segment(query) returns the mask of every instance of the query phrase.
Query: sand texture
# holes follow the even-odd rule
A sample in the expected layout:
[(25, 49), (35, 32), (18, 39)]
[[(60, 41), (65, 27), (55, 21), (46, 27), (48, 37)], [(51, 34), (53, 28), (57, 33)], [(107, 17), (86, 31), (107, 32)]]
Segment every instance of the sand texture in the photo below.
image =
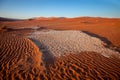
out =
[(107, 58), (99, 54), (92, 52), (83, 52), (85, 53), (75, 54), (71, 54), (67, 56), (65, 56), (61, 58), (56, 60), (53, 65), (50, 66), (48, 70), (49, 72), (48, 76), (52, 76), (51, 79), (59, 80), (63, 79), (72, 80), (119, 80), (120, 78), (120, 60), (116, 59), (116, 57)]
[[(41, 73), (44, 69), (44, 67), (39, 64), (42, 64), (41, 56), (43, 55), (39, 52), (39, 48), (33, 43), (28, 39), (21, 36), (17, 36), (14, 34), (10, 34), (4, 33), (6, 34), (0, 34), (0, 80), (15, 79), (15, 80), (19, 79), (21, 80), (22, 78), (25, 79), (29, 79), (27, 74), (30, 74), (28, 75), (33, 77), (33, 79), (36, 75), (40, 75), (36, 73), (39, 73), (37, 72)], [(38, 69), (41, 68), (41, 70)]]
[(23, 29), (28, 28), (26, 29), (31, 28), (35, 28), (33, 27), (37, 28), (38, 27), (40, 29), (49, 29), (64, 30), (78, 30), (87, 31), (98, 35), (109, 40), (112, 44), (120, 48), (120, 34), (119, 36), (120, 32), (120, 18), (108, 18), (92, 17), (79, 17), (75, 18), (61, 18), (63, 19), (58, 18), (48, 19), (50, 18), (35, 19), (31, 20), (17, 21), (12, 22), (8, 21), (5, 21), (0, 23), (0, 31), (2, 27), (3, 28), (2, 31), (5, 30), (4, 27), (6, 28), (15, 29), (13, 28), (17, 29), (18, 27), (18, 29), (22, 28)]
[[(62, 80), (69, 80), (67, 79), (74, 80), (86, 79), (95, 80), (93, 79), (100, 80), (104, 80), (108, 79), (115, 80), (119, 80), (120, 78), (120, 60), (117, 54), (118, 54), (117, 51), (106, 48), (102, 45), (106, 44), (97, 38), (91, 37), (88, 35), (80, 31), (64, 31), (46, 30), (42, 30), (44, 31), (28, 32), (24, 31), (23, 33), (19, 33), (22, 31), (9, 32), (1, 33), (0, 36), (0, 79), (3, 80), (34, 80)], [(81, 39), (83, 38), (86, 37), (85, 40), (90, 39), (89, 41), (91, 41), (89, 45), (85, 44), (87, 45), (93, 47), (88, 49), (88, 51), (84, 51), (87, 49), (82, 49), (85, 45), (83, 46), (84, 40)], [(103, 53), (109, 55), (107, 54), (111, 53), (108, 58), (99, 52), (99, 51), (92, 49), (95, 48), (94, 44), (98, 45), (100, 50), (101, 48), (106, 49), (102, 51)], [(43, 44), (49, 47), (53, 48), (53, 52), (49, 51), (51, 50), (46, 50), (47, 47), (40, 47), (44, 45)], [(51, 46), (47, 45), (49, 41), (50, 43), (51, 41), (51, 37), (54, 42)], [(66, 46), (71, 47), (66, 51), (63, 47), (63, 43), (65, 48)], [(79, 40), (80, 37), (82, 43), (80, 45), (80, 43), (75, 41), (76, 37), (78, 40), (76, 41), (80, 41)], [(67, 42), (63, 42), (68, 39), (69, 44), (69, 46)], [(77, 43), (80, 47), (74, 45)], [(62, 47), (65, 51), (60, 50)], [(43, 40), (43, 43), (39, 42)], [(79, 51), (73, 51), (75, 50), (73, 49), (77, 50)], [(57, 49), (59, 53), (55, 53), (57, 52)], [(49, 36), (45, 35), (48, 34)], [(71, 51), (72, 46), (73, 48)], [(57, 46), (54, 45), (56, 44)], [(60, 58), (59, 56), (60, 53)]]
[(17, 21), (11, 21), (7, 20), (3, 21), (0, 22), (0, 80), (120, 80), (120, 25), (120, 19), (114, 18), (100, 18), (84, 17), (78, 18), (80, 17), (76, 18), (39, 18)]

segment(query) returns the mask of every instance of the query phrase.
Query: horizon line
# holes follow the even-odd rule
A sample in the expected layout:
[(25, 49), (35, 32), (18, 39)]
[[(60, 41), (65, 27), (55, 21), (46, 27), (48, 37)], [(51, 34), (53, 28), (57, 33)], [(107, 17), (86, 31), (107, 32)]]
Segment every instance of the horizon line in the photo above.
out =
[(4, 18), (13, 19), (29, 19), (42, 18), (80, 18), (84, 17), (88, 18), (86, 17), (91, 18), (115, 18), (119, 19), (120, 17), (111, 17), (99, 16), (78, 16), (72, 17), (60, 16), (48, 16), (50, 17), (46, 16), (39, 16), (33, 17), (23, 18), (11, 17), (0, 16), (0, 18)]

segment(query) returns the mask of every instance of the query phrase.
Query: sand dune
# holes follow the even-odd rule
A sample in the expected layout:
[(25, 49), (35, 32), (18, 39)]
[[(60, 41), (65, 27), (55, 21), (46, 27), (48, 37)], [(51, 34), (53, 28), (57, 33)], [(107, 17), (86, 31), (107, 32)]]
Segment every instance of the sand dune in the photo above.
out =
[[(0, 79), (3, 80), (9, 80), (7, 79), (16, 80), (31, 80), (35, 79), (36, 80), (53, 80), (53, 79), (57, 80), (66, 79), (64, 80), (71, 79), (79, 80), (82, 79), (111, 79), (115, 80), (120, 79), (120, 60), (117, 56), (113, 55), (112, 54), (109, 58), (102, 55), (98, 53), (92, 52), (80, 52), (73, 53), (68, 51), (68, 54), (67, 52), (65, 53), (66, 55), (57, 58), (56, 59), (54, 54), (50, 54), (49, 51), (43, 51), (41, 50), (45, 48), (40, 47), (33, 42), (35, 42), (33, 38), (33, 40), (28, 39), (28, 35), (30, 38), (31, 34), (29, 32), (23, 31), (22, 31), (21, 35), (17, 35), (21, 33), (16, 31), (15, 32), (13, 31), (14, 32), (9, 32), (1, 33), (0, 36)], [(55, 39), (59, 42), (55, 37), (51, 33), (51, 30), (44, 30), (46, 31), (38, 32), (32, 32), (32, 38), (34, 34), (35, 35), (40, 39), (40, 34), (42, 34), (42, 36), (44, 39), (43, 35), (46, 36), (45, 33), (45, 32), (49, 32), (47, 33), (50, 37), (51, 34), (53, 36), (52, 38), (53, 40)], [(76, 37), (73, 35), (71, 34), (73, 42), (71, 40), (71, 36), (70, 38), (69, 34), (71, 31), (69, 32), (64, 31), (60, 31), (60, 33), (63, 32), (65, 37), (66, 37), (69, 36), (68, 38), (72, 43), (72, 44), (70, 43), (71, 47), (73, 43), (74, 42), (73, 37)], [(53, 30), (52, 33), (56, 34), (56, 37), (62, 37), (60, 34)], [(97, 40), (99, 44), (103, 44), (103, 42), (96, 38), (95, 37), (92, 41)], [(83, 33), (79, 31), (79, 36), (80, 35), (83, 35), (88, 37), (88, 35)], [(78, 33), (77, 31), (72, 31), (72, 33), (74, 34)], [(60, 53), (62, 54), (64, 55), (64, 53)], [(66, 35), (65, 33), (67, 33), (67, 36)], [(60, 36), (57, 35), (59, 34)], [(54, 48), (56, 51), (55, 47)], [(64, 51), (59, 51), (62, 52)]]
[(6, 21), (0, 22), (0, 80), (87, 80), (119, 80), (120, 78), (120, 34), (120, 27), (119, 29), (120, 23), (120, 19), (97, 18), (96, 18), (83, 17), (79, 18), (66, 18), (58, 19), (60, 18), (52, 19), (36, 19), (32, 20), (16, 21)]
[(25, 27), (23, 28), (32, 27), (41, 27), (49, 29), (65, 30), (82, 30), (91, 32), (96, 34), (102, 37), (104, 37), (108, 39), (110, 41), (111, 41), (112, 44), (120, 48), (120, 27), (119, 29), (120, 23), (120, 19), (118, 18), (108, 18), (92, 17), (80, 17), (76, 18), (65, 18), (61, 19), (57, 18), (58, 19), (51, 19), (45, 20), (43, 19), (39, 20), (35, 20), (27, 21), (29, 20), (23, 21), (7, 22), (1, 22), (0, 25), (0, 29), (3, 26), (5, 26), (9, 28), (18, 28)]
[[(35, 79), (36, 75), (40, 75), (37, 73), (41, 73), (44, 69), (44, 67), (39, 64), (43, 64), (42, 61), (41, 57), (42, 55), (39, 50), (40, 49), (33, 44), (35, 43), (33, 43), (28, 39), (21, 36), (16, 36), (15, 34), (3, 33), (5, 34), (0, 34), (0, 80), (15, 79), (19, 79), (21, 80), (22, 78), (24, 79), (28, 79), (28, 76), (32, 76), (33, 79), (34, 77)], [(41, 70), (38, 69), (41, 68)], [(27, 75), (28, 74), (30, 75)]]
[(56, 60), (54, 63), (54, 65), (50, 65), (48, 69), (48, 76), (53, 76), (49, 78), (53, 79), (58, 80), (64, 79), (77, 80), (85, 80), (83, 79), (88, 80), (86, 79), (91, 80), (116, 80), (120, 79), (120, 59), (118, 59), (115, 57), (107, 58), (97, 53), (91, 52), (82, 52), (84, 53), (70, 54), (67, 56), (65, 56)]

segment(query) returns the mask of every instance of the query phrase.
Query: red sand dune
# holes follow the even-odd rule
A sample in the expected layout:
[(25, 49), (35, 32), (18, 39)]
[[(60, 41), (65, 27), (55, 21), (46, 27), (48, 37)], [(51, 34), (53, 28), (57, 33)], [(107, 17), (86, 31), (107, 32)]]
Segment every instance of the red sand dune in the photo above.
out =
[(69, 55), (56, 60), (54, 63), (54, 65), (50, 65), (48, 70), (49, 72), (48, 76), (52, 76), (51, 78), (56, 80), (60, 79), (60, 80), (64, 79), (64, 80), (68, 79), (75, 80), (85, 80), (83, 79), (88, 80), (86, 79), (91, 80), (116, 80), (120, 79), (120, 60), (115, 57), (114, 56), (110, 58), (106, 58), (106, 57), (100, 55), (100, 54), (92, 52), (82, 52), (84, 53), (75, 54), (71, 54)]
[[(47, 54), (42, 53), (37, 46), (31, 40), (26, 37), (27, 36), (32, 32), (36, 30), (23, 29), (21, 30), (11, 30), (11, 29), (23, 27), (26, 28), (37, 27), (48, 28), (52, 29), (69, 30), (81, 30), (91, 32), (96, 34), (102, 37), (104, 37), (111, 41), (113, 45), (120, 47), (120, 27), (119, 29), (120, 23), (120, 19), (116, 19), (98, 18), (90, 18), (84, 17), (82, 18), (73, 18), (69, 19), (65, 18), (61, 19), (35, 20), (18, 21), (10, 22), (0, 22), (0, 80), (9, 80), (7, 79), (16, 80), (44, 80), (64, 80), (70, 79), (74, 80), (78, 79), (78, 80), (82, 79), (95, 80), (93, 79), (100, 80), (107, 80), (105, 79), (112, 80), (119, 80), (120, 78), (120, 59), (116, 56), (112, 56), (108, 58), (101, 55), (97, 53), (93, 52), (92, 52), (70, 53), (70, 54), (55, 59)], [(46, 56), (46, 59), (43, 59), (44, 56)]]
[(22, 21), (6, 22), (2, 22), (0, 23), (0, 27), (4, 26), (12, 28), (25, 27), (41, 27), (53, 29), (59, 29), (66, 30), (64, 29), (70, 30), (74, 30), (72, 29), (77, 30), (75, 29), (79, 30), (82, 30), (87, 31), (100, 35), (102, 37), (104, 37), (111, 41), (113, 44), (119, 47), (120, 47), (120, 27), (119, 29), (120, 25), (120, 19), (118, 18), (103, 18), (95, 17), (97, 18), (87, 17), (81, 17), (79, 18), (65, 18), (61, 19), (59, 18), (43, 20), (42, 19), (38, 20), (40, 19)]
[(71, 53), (65, 56), (60, 57), (55, 59), (49, 57), (51, 56), (47, 55), (46, 54), (47, 59), (43, 60), (42, 59), (44, 53), (39, 52), (39, 48), (32, 42), (28, 39), (24, 37), (22, 36), (24, 35), (18, 35), (11, 32), (7, 32), (9, 33), (1, 33), (0, 36), (0, 50), (1, 48), (0, 55), (0, 79), (3, 80), (11, 79), (12, 80), (16, 79), (23, 80), (27, 79), (32, 80), (32, 79), (39, 80), (43, 80), (43, 79), (47, 80), (52, 79), (50, 80), (56, 79), (54, 80), (68, 79), (72, 79), (76, 80), (83, 79), (104, 79), (102, 80), (109, 79), (116, 80), (120, 79), (120, 59), (116, 56), (112, 56), (109, 58), (103, 56), (97, 53), (91, 52), (73, 53)]
[[(21, 78), (28, 79), (28, 75), (29, 76), (33, 78), (37, 78), (36, 75), (40, 75), (37, 73), (42, 73), (40, 72), (44, 70), (44, 67), (39, 64), (43, 64), (42, 61), (41, 56), (43, 55), (39, 52), (39, 48), (33, 43), (28, 39), (25, 38), (21, 36), (18, 36), (14, 34), (8, 33), (3, 33), (5, 34), (0, 34), (0, 80), (15, 79), (21, 79), (19, 80), (23, 79)], [(40, 67), (41, 69), (41, 70), (39, 69)]]

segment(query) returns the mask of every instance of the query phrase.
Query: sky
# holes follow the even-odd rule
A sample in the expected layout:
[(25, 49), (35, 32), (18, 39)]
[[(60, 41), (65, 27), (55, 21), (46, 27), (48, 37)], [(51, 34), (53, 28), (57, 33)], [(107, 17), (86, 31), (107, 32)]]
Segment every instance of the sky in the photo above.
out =
[(0, 0), (0, 17), (14, 18), (18, 18), (23, 19), (37, 17), (71, 17), (81, 17), (85, 16), (94, 17), (105, 17), (116, 18), (120, 18), (120, 0)]

